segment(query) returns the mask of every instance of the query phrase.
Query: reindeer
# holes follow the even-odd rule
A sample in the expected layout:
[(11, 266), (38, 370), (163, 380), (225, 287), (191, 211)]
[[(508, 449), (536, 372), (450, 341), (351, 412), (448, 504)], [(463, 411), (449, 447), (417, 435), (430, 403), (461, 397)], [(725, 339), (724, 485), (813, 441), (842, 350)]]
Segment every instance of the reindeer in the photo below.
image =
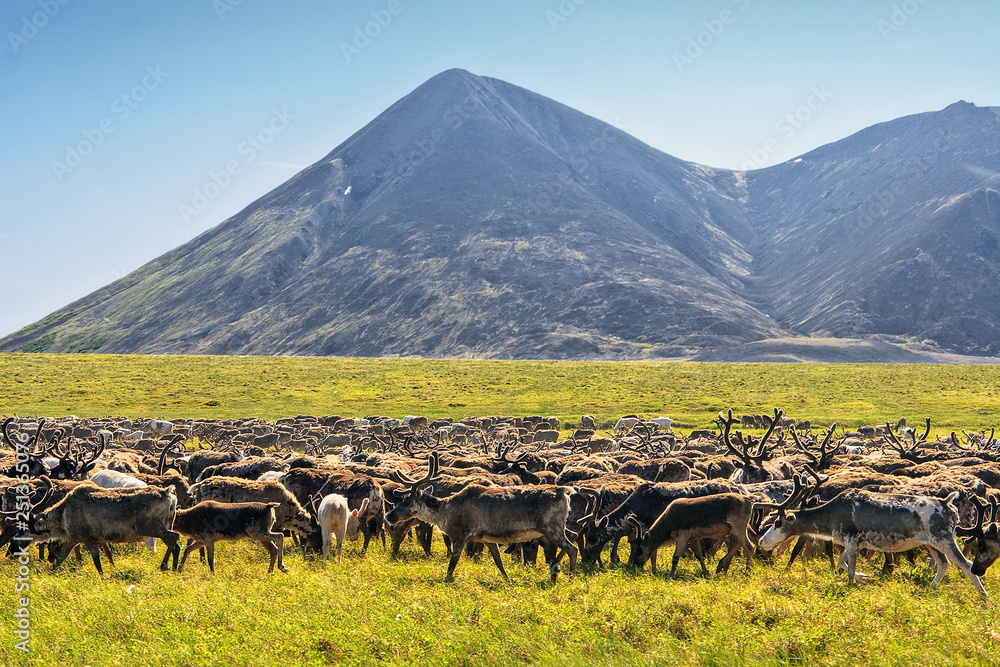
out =
[(753, 550), (747, 538), (747, 530), (754, 499), (742, 493), (723, 493), (693, 498), (679, 498), (671, 502), (648, 530), (643, 531), (641, 523), (632, 516), (628, 521), (639, 531), (636, 537), (638, 549), (633, 549), (630, 559), (631, 564), (641, 568), (647, 560), (651, 560), (654, 573), (656, 572), (656, 554), (659, 547), (670, 541), (676, 542), (670, 573), (673, 577), (681, 557), (690, 543), (705, 575), (709, 575), (702, 552), (702, 539), (728, 540), (728, 552), (717, 565), (716, 574), (726, 572), (733, 557), (742, 547), (747, 563), (751, 562)]
[(931, 584), (932, 589), (942, 580), (949, 566), (949, 559), (957, 564), (984, 597), (986, 592), (979, 578), (971, 570), (972, 564), (964, 557), (955, 540), (958, 513), (953, 504), (959, 493), (955, 491), (944, 500), (922, 496), (876, 493), (860, 489), (848, 489), (822, 505), (800, 510), (801, 504), (816, 490), (820, 482), (810, 487), (802, 487), (801, 478), (795, 476), (791, 494), (781, 504), (757, 503), (756, 508), (773, 510), (773, 522), (758, 540), (759, 547), (769, 550), (791, 537), (805, 535), (818, 539), (830, 540), (846, 548), (839, 561), (840, 567), (847, 570), (850, 584), (855, 582), (857, 552), (863, 548), (892, 553), (906, 551), (927, 545), (938, 567), (938, 572)]
[(797, 448), (803, 452), (809, 461), (811, 468), (816, 471), (822, 471), (828, 468), (833, 464), (835, 456), (843, 451), (842, 443), (838, 443), (834, 448), (828, 450), (827, 448), (835, 432), (837, 425), (835, 422), (829, 428), (817, 452), (815, 448), (815, 438), (811, 438), (804, 443), (798, 436), (796, 428), (791, 428), (790, 430)]
[(616, 542), (622, 537), (631, 534), (634, 523), (629, 521), (629, 516), (634, 516), (643, 526), (652, 525), (672, 501), (684, 497), (697, 497), (730, 492), (740, 493), (740, 488), (735, 484), (725, 480), (698, 480), (678, 483), (646, 483), (639, 486), (623, 501), (614, 509), (594, 522), (587, 535), (586, 547), (583, 551), (582, 555), (585, 562), (597, 562), (605, 545), (612, 540)]
[(14, 443), (8, 428), (15, 418), (9, 416), (0, 428), (2, 432), (3, 440), (13, 451), (26, 453), (27, 457), (25, 462), (12, 457), (10, 464), (0, 467), (0, 475), (8, 477), (23, 475), (30, 477), (38, 477), (49, 474), (49, 469), (43, 464), (43, 459), (55, 445), (58, 441), (49, 444), (46, 449), (40, 452), (34, 452), (35, 448), (41, 439), (44, 420), (40, 420), (34, 437), (23, 434), (15, 436), (18, 440), (18, 445)]
[(204, 469), (208, 467), (225, 463), (237, 463), (246, 459), (246, 455), (242, 452), (207, 450), (201, 450), (191, 455), (187, 462), (186, 474), (190, 483), (194, 484)]
[[(961, 536), (974, 543), (976, 552), (971, 571), (973, 575), (980, 576), (984, 575), (986, 571), (1000, 556), (1000, 507), (995, 496), (991, 496), (988, 503), (974, 496), (973, 501), (977, 507), (977, 519), (973, 528), (956, 527), (956, 535)], [(984, 525), (984, 521), (990, 513), (992, 517)]]
[(31, 531), (36, 540), (59, 540), (65, 544), (53, 567), (58, 567), (74, 547), (81, 543), (89, 550), (98, 573), (103, 575), (99, 547), (103, 543), (135, 542), (147, 537), (161, 538), (168, 547), (160, 569), (166, 571), (170, 555), (174, 554), (173, 566), (176, 571), (179, 548), (177, 544), (178, 534), (170, 530), (176, 509), (176, 497), (172, 488), (147, 487), (143, 488), (103, 489), (91, 484), (82, 484), (66, 494), (62, 500), (34, 518)]
[(776, 427), (780, 423), (783, 412), (776, 408), (774, 414), (764, 435), (759, 442), (749, 435), (744, 443), (743, 434), (737, 430), (735, 434), (738, 446), (734, 445), (730, 437), (731, 427), (740, 420), (734, 419), (731, 409), (726, 417), (719, 413), (718, 421), (723, 427), (723, 439), (728, 451), (739, 458), (732, 462), (737, 468), (730, 478), (732, 482), (745, 484), (772, 480), (775, 476), (772, 472), (764, 467), (763, 462), (771, 460), (777, 445), (767, 448), (766, 443)]
[(360, 508), (352, 510), (348, 509), (348, 499), (341, 495), (334, 493), (324, 496), (317, 507), (314, 497), (311, 506), (319, 524), (322, 536), (322, 554), (324, 559), (328, 559), (333, 541), (336, 540), (336, 561), (341, 562), (343, 542), (345, 537), (351, 541), (357, 541), (360, 521), (358, 517), (363, 517), (368, 506), (369, 498), (364, 499)]
[(394, 481), (405, 486), (408, 491), (398, 495), (399, 501), (386, 516), (386, 521), (392, 524), (415, 517), (436, 526), (452, 540), (452, 553), (447, 575), (450, 580), (468, 542), (485, 543), (502, 575), (509, 582), (497, 544), (510, 544), (543, 537), (561, 549), (550, 567), (550, 578), (555, 582), (559, 569), (559, 563), (564, 554), (569, 553), (571, 573), (575, 572), (577, 549), (567, 537), (566, 523), (570, 507), (570, 497), (577, 492), (571, 487), (528, 486), (512, 487), (488, 487), (472, 484), (456, 494), (444, 499), (434, 498), (432, 484), (438, 474), (439, 454), (435, 451), (430, 456), (427, 475), (417, 481), (397, 472), (392, 476)]
[(276, 563), (281, 572), (288, 573), (283, 561), (283, 534), (274, 530), (275, 511), (280, 505), (274, 502), (268, 503), (255, 502), (225, 503), (210, 500), (201, 502), (188, 509), (177, 510), (172, 527), (175, 532), (190, 539), (177, 570), (181, 572), (190, 552), (205, 547), (210, 572), (214, 574), (215, 543), (219, 541), (229, 541), (247, 538), (257, 542), (267, 549), (270, 556), (269, 574), (273, 572)]

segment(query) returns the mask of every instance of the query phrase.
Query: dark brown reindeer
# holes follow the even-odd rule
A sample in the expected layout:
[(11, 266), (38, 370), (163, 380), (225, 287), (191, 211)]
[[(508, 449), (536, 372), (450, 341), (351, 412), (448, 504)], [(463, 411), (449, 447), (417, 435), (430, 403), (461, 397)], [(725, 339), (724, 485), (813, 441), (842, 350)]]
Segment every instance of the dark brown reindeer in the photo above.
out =
[(274, 530), (275, 510), (280, 506), (277, 502), (266, 503), (258, 502), (222, 503), (215, 501), (204, 501), (188, 509), (177, 510), (172, 529), (190, 540), (176, 570), (181, 571), (190, 553), (201, 547), (205, 547), (210, 571), (214, 574), (215, 542), (249, 539), (257, 542), (267, 549), (270, 559), (268, 573), (272, 573), (276, 564), (281, 572), (287, 573), (282, 557), (283, 547), (283, 533)]
[(564, 554), (569, 553), (571, 574), (575, 571), (578, 550), (566, 536), (566, 523), (570, 507), (570, 498), (576, 491), (571, 487), (536, 486), (490, 487), (471, 484), (456, 494), (442, 499), (433, 496), (431, 485), (438, 473), (439, 453), (433, 452), (430, 456), (427, 475), (420, 479), (413, 479), (401, 473), (393, 474), (394, 481), (407, 487), (393, 510), (386, 515), (386, 521), (391, 524), (416, 518), (436, 526), (452, 540), (452, 555), (446, 575), (451, 579), (467, 543), (478, 542), (486, 545), (503, 577), (509, 580), (497, 545), (522, 542), (542, 537), (561, 549), (550, 567), (550, 577), (555, 582), (559, 569), (559, 563)]
[(716, 574), (726, 572), (735, 554), (742, 548), (748, 565), (752, 560), (753, 549), (747, 538), (747, 528), (752, 512), (753, 500), (750, 496), (740, 493), (724, 493), (692, 498), (679, 498), (671, 502), (648, 530), (642, 532), (642, 526), (635, 517), (630, 517), (630, 523), (638, 529), (637, 543), (630, 558), (630, 563), (641, 568), (647, 560), (651, 560), (653, 571), (656, 572), (656, 554), (658, 549), (666, 543), (672, 541), (676, 543), (672, 561), (671, 576), (675, 574), (680, 559), (688, 546), (692, 547), (705, 575), (709, 574), (705, 563), (701, 545), (703, 539), (727, 540), (729, 552), (717, 563)]

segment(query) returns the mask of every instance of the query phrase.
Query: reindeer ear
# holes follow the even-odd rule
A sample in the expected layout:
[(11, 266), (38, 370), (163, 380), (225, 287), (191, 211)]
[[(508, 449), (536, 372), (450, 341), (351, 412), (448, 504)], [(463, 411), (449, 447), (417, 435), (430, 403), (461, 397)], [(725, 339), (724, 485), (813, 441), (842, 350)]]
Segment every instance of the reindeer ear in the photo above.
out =
[(796, 517), (794, 513), (787, 513), (784, 520), (786, 524), (792, 524), (796, 521)]
[(433, 485), (429, 485), (422, 490), (422, 495), (432, 496), (433, 494)]

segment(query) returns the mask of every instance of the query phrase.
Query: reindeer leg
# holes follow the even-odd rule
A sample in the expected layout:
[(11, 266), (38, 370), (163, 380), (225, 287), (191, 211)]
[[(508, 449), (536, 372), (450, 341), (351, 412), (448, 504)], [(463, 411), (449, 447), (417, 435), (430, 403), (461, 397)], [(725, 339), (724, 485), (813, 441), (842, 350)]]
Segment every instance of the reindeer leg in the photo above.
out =
[(681, 534), (677, 536), (672, 561), (672, 565), (670, 573), (671, 577), (675, 576), (676, 569), (683, 554), (686, 549), (688, 537), (686, 534)]
[(537, 564), (537, 558), (539, 547), (538, 541), (530, 541), (520, 545), (523, 564), (533, 566)]
[(542, 551), (545, 562), (550, 565), (558, 555), (560, 547), (558, 546), (561, 542), (556, 542), (554, 543), (548, 539), (540, 538), (536, 541)]
[(415, 534), (427, 557), (431, 557), (431, 550), (433, 535), (433, 526), (419, 521), (414, 528)]
[(737, 539), (742, 547), (744, 558), (746, 564), (745, 568), (749, 572), (753, 565), (754, 549), (750, 542), (744, 528), (744, 530), (737, 532)]
[(894, 569), (895, 561), (895, 554), (887, 552), (885, 554), (885, 558), (881, 573), (883, 577), (891, 575)]
[(101, 543), (100, 547), (102, 551), (108, 559), (110, 565), (113, 566), (115, 565), (110, 544), (106, 543)]
[(494, 543), (486, 543), (486, 546), (492, 556), (495, 563), (505, 580), (509, 583), (510, 579), (506, 572), (498, 546)]
[[(938, 546), (941, 551), (941, 555), (946, 565), (949, 559), (957, 565), (970, 580), (979, 593), (986, 598), (987, 594), (979, 576), (972, 573), (972, 563), (963, 556), (953, 536), (952, 536)], [(944, 575), (939, 566), (939, 572), (934, 581), (939, 581)]]
[(452, 555), (450, 560), (446, 577), (447, 580), (453, 580), (454, 571), (463, 553), (465, 544), (462, 540), (454, 540), (452, 543)]
[(272, 574), (278, 557), (278, 550), (273, 541), (273, 540), (265, 536), (259, 540), (259, 544), (265, 548), (269, 555), (269, 563), (268, 574)]
[(802, 535), (798, 538), (792, 549), (789, 560), (785, 569), (790, 569), (792, 565), (807, 544), (812, 540), (807, 536)]
[(162, 534), (158, 536), (164, 543), (167, 547), (167, 551), (161, 564), (161, 571), (166, 571), (167, 560), (168, 556), (173, 555), (173, 571), (177, 571), (178, 565), (178, 560), (180, 553), (180, 534), (170, 530), (165, 530)]
[[(57, 568), (74, 550), (74, 548), (78, 548), (78, 543), (67, 543), (65, 546), (55, 551), (56, 555), (53, 565), (53, 569)], [(50, 552), (50, 558), (52, 555), (53, 549), (51, 544), (49, 548)]]
[(214, 563), (215, 543), (212, 538), (208, 537), (205, 543), (205, 549), (207, 553), (207, 558), (209, 567), (212, 574), (214, 574)]
[(283, 573), (287, 575), (288, 571), (284, 564), (283, 559), (284, 536), (279, 531), (271, 536), (277, 552), (277, 568)]
[(181, 572), (188, 557), (191, 552), (204, 546), (205, 542), (197, 540), (194, 538), (190, 538), (187, 547), (184, 551), (183, 555), (177, 568), (177, 572)]
[(693, 545), (693, 550), (695, 555), (701, 566), (703, 575), (707, 577), (710, 573), (706, 566), (704, 558), (704, 549), (702, 540), (696, 538)]
[(390, 542), (391, 546), (390, 557), (396, 560), (399, 556), (399, 551), (402, 543), (410, 533), (411, 520), (390, 527), (388, 531), (390, 536)]
[(724, 573), (728, 572), (729, 567), (732, 560), (741, 547), (735, 536), (731, 535), (726, 539), (727, 552), (725, 556), (717, 563), (716, 574)]
[(612, 540), (612, 546), (609, 558), (611, 565), (619, 565), (621, 561), (618, 552), (618, 550), (622, 537), (618, 536)]
[(84, 544), (88, 549), (92, 557), (95, 567), (99, 574), (103, 575), (103, 570), (101, 565), (100, 550), (99, 545), (95, 543)]

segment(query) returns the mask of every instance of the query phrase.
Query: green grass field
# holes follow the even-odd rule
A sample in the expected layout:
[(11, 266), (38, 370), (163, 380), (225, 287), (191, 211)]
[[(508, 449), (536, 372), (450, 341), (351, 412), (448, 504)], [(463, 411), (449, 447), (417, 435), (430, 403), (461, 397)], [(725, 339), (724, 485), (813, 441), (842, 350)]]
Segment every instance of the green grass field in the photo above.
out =
[[(377, 546), (361, 559), (358, 542), (348, 546), (342, 563), (305, 560), (290, 546), (286, 551), (290, 574), (266, 575), (266, 552), (246, 544), (222, 544), (217, 550), (217, 573), (213, 578), (200, 563), (190, 561), (182, 575), (158, 571), (158, 558), (134, 547), (118, 547), (118, 564), (100, 579), (89, 562), (79, 567), (70, 561), (56, 572), (34, 566), (31, 575), (31, 654), (16, 651), (11, 630), (0, 638), (0, 665), (113, 665), (536, 664), (830, 665), (851, 664), (924, 665), (995, 664), (1000, 651), (1000, 631), (993, 602), (984, 607), (970, 583), (953, 568), (939, 590), (927, 589), (933, 574), (927, 558), (887, 579), (851, 589), (818, 558), (790, 569), (758, 565), (747, 575), (739, 558), (728, 576), (701, 578), (696, 561), (685, 560), (677, 579), (624, 569), (579, 573), (550, 585), (545, 567), (507, 566), (513, 582), (504, 583), (488, 555), (478, 563), (463, 558), (453, 582), (445, 582), (444, 544), (437, 540), (430, 560), (412, 544), (404, 545), (403, 560), (394, 563)], [(15, 606), (11, 584), (3, 586), (0, 603), (8, 615)], [(0, 578), (12, 583), (16, 569), (6, 561), (0, 567)]]
[[(361, 559), (358, 542), (347, 547), (343, 564), (302, 557), (291, 545), (286, 550), (290, 575), (266, 575), (266, 552), (246, 544), (220, 544), (214, 578), (196, 561), (181, 575), (159, 572), (159, 558), (131, 547), (117, 547), (118, 563), (101, 579), (89, 562), (64, 564), (58, 571), (34, 562), (30, 566), (31, 654), (14, 649), (17, 564), (0, 560), (0, 665), (537, 664), (830, 665), (853, 664), (918, 665), (1000, 664), (1000, 630), (994, 601), (984, 602), (955, 567), (938, 590), (927, 588), (934, 575), (927, 556), (869, 584), (851, 588), (818, 557), (793, 567), (756, 565), (748, 575), (738, 558), (728, 576), (702, 578), (695, 561), (684, 560), (678, 579), (620, 568), (583, 572), (550, 585), (545, 568), (508, 567), (513, 582), (505, 584), (487, 555), (479, 564), (464, 558), (453, 582), (446, 582), (444, 548), (439, 539), (429, 560), (411, 543), (404, 544), (402, 560), (394, 563), (377, 544)], [(452, 361), (349, 359), (0, 355), (0, 414), (159, 417), (280, 417), (298, 414), (466, 416), (480, 414), (554, 414), (569, 423), (590, 412), (606, 425), (626, 412), (672, 416), (684, 428), (705, 427), (720, 409), (764, 413), (777, 405), (796, 418), (853, 426), (906, 416), (912, 421), (932, 416), (937, 431), (989, 427), (1000, 422), (994, 392), (1000, 368), (980, 366), (805, 365)], [(983, 580), (994, 598), (1000, 595), (993, 571)], [(863, 569), (876, 572), (882, 563), (876, 558)]]
[(706, 427), (719, 411), (766, 412), (780, 406), (787, 415), (821, 424), (837, 423), (851, 427), (905, 416), (912, 421), (932, 417), (935, 430), (985, 428), (1000, 424), (1000, 366), (841, 364), (725, 364), (709, 363), (494, 361), (269, 357), (206, 357), (1, 354), (0, 359), (0, 414), (47, 415), (237, 418), (251, 416), (273, 419), (300, 414), (338, 414), (346, 416), (423, 414), (431, 417), (499, 414), (559, 416), (564, 422), (577, 422), (581, 414), (594, 414), (606, 426), (625, 413), (671, 416), (681, 428)]

